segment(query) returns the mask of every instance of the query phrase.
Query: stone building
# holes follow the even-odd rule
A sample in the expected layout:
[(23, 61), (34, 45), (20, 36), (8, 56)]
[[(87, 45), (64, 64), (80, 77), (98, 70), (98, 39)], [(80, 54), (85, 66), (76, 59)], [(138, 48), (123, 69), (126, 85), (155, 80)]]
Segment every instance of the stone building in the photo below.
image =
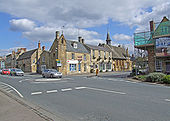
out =
[(0, 57), (0, 69), (4, 69), (5, 67), (5, 58), (4, 57)]
[(18, 48), (16, 52), (14, 51), (12, 51), (12, 53), (6, 56), (5, 67), (8, 68), (16, 68), (16, 64), (17, 65), (16, 61), (22, 53), (26, 52), (26, 48)]
[(91, 62), (90, 66), (92, 71), (93, 71), (97, 68), (101, 71), (99, 72), (114, 71), (131, 71), (132, 69), (132, 63), (129, 56), (128, 51), (128, 47), (126, 50), (122, 47), (119, 45), (118, 47), (114, 46), (111, 45), (111, 41), (109, 33), (107, 33), (106, 44), (100, 44), (97, 46), (85, 44), (85, 45), (88, 49), (90, 53), (91, 58), (90, 61)]
[(83, 39), (79, 38), (79, 41), (72, 41), (66, 40), (63, 34), (60, 37), (58, 30), (56, 33), (56, 38), (53, 43), (49, 51), (50, 51), (50, 68), (52, 68), (56, 69), (61, 72), (65, 75), (70, 74), (85, 73), (89, 73), (90, 71), (90, 66), (89, 68), (90, 60), (90, 56), (88, 50), (84, 47), (83, 43)]
[(40, 56), (39, 63), (39, 67), (40, 67), (38, 71), (40, 73), (45, 69), (49, 69), (50, 67), (50, 58), (49, 60), (50, 56), (50, 52), (46, 50), (45, 51), (45, 46), (42, 47), (42, 52)]
[(130, 71), (131, 69), (131, 63), (128, 52), (128, 49), (125, 50), (124, 48), (120, 47), (121, 46), (117, 47), (111, 45), (111, 40), (109, 36), (109, 32), (107, 35), (106, 44), (99, 44), (98, 46), (86, 44), (84, 43), (84, 39), (81, 38), (83, 37), (78, 37), (78, 41), (79, 42), (75, 41), (66, 40), (63, 34), (62, 33), (61, 37), (58, 31), (56, 33), (56, 37), (49, 51), (45, 51), (41, 54), (40, 61), (41, 69), (50, 68), (56, 69), (61, 72), (65, 75), (70, 74), (87, 73), (94, 72), (98, 68), (100, 72), (115, 71)]
[[(163, 17), (162, 21), (158, 23), (159, 22), (150, 21), (150, 31), (146, 32), (136, 33), (134, 35), (134, 41), (135, 45), (134, 46), (137, 50), (136, 55), (137, 57), (135, 58), (146, 58), (147, 67), (145, 67), (149, 69), (149, 72), (157, 72), (170, 73), (170, 20), (165, 17)], [(136, 66), (139, 68), (140, 68), (139, 63), (143, 63), (141, 62), (137, 62)], [(143, 55), (144, 52), (148, 53), (145, 55)]]
[(19, 68), (23, 70), (25, 72), (31, 72), (35, 73), (38, 72), (39, 68), (39, 62), (40, 56), (42, 52), (40, 42), (39, 40), (38, 47), (37, 49), (32, 49), (34, 50), (27, 51), (21, 54), (17, 60), (16, 59), (17, 63), (17, 68)]

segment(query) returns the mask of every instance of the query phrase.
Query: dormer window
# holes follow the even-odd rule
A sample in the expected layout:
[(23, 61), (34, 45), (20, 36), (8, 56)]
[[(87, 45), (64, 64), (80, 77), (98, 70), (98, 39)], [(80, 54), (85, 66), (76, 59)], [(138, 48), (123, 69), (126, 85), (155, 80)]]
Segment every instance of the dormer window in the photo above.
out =
[(77, 48), (77, 43), (73, 43), (73, 47), (76, 48)]

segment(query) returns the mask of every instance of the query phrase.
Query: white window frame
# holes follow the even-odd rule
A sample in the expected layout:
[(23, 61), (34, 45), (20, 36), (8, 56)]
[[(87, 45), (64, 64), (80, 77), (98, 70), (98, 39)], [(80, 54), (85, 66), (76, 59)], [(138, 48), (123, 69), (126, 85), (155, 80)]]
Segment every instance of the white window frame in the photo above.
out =
[(42, 62), (45, 62), (45, 56), (42, 57)]
[(77, 48), (77, 43), (75, 43), (73, 44), (74, 48)]
[(162, 60), (157, 60), (156, 58), (155, 65), (155, 70), (159, 72), (163, 71), (162, 70)]

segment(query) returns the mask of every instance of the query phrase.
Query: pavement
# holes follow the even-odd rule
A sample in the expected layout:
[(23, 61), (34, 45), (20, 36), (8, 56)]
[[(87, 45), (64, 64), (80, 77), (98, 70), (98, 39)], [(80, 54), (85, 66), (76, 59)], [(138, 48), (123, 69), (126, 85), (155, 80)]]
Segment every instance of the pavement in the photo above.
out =
[[(51, 114), (47, 114), (50, 113), (39, 107), (28, 103), (14, 95), (12, 95), (8, 93), (1, 89), (0, 90), (0, 121), (65, 121), (61, 119), (60, 118), (55, 116)], [(48, 115), (50, 116), (47, 116)]]

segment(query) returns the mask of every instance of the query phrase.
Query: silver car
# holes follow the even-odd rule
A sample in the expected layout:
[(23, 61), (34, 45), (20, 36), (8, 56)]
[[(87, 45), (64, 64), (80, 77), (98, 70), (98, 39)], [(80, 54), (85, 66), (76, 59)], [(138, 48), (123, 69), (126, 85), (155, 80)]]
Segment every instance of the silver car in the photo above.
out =
[(14, 76), (24, 76), (24, 72), (20, 69), (15, 69), (17, 68), (13, 69), (10, 69), (10, 75), (12, 76), (16, 75)]
[(45, 69), (42, 73), (43, 78), (47, 77), (51, 77), (51, 78), (55, 77), (62, 78), (62, 73), (57, 71), (58, 70), (52, 69)]

